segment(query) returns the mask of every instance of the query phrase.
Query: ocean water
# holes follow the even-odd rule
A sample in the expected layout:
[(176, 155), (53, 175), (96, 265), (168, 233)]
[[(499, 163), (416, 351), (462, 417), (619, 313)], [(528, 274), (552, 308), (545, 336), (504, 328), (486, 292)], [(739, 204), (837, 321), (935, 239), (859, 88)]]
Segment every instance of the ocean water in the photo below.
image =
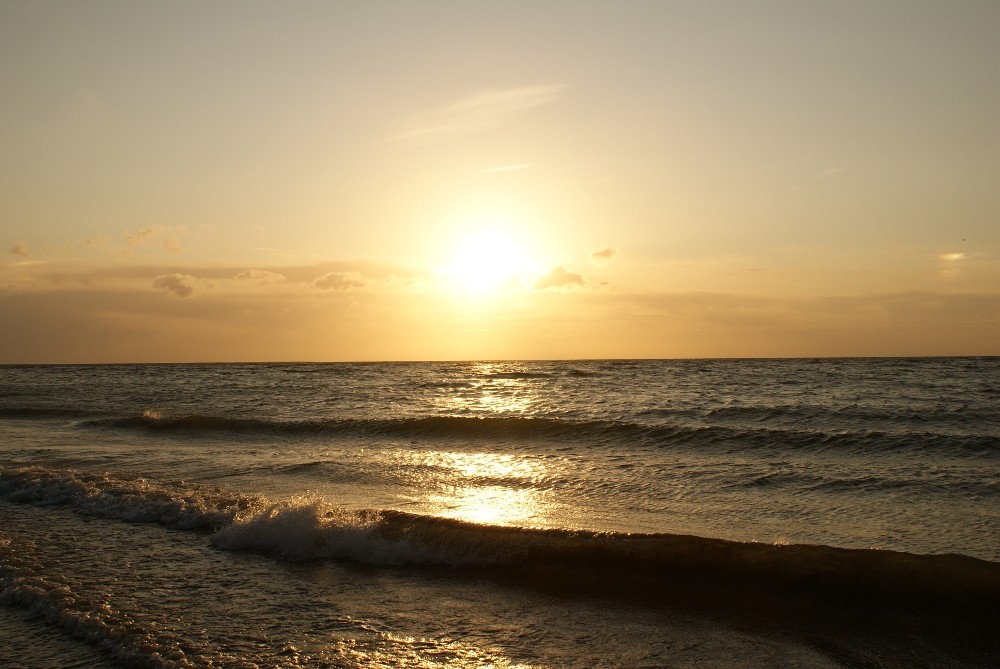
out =
[(1000, 667), (1000, 358), (874, 359), (37, 366), (0, 366), (0, 667)]

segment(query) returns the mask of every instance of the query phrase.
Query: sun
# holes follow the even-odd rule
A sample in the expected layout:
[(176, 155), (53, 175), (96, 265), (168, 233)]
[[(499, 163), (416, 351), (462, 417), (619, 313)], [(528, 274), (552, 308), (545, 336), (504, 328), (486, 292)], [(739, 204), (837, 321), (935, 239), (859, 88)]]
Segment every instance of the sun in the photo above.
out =
[(453, 287), (460, 290), (480, 293), (524, 286), (535, 269), (535, 264), (525, 246), (509, 232), (501, 229), (484, 228), (472, 231), (456, 240), (452, 257), (443, 270)]

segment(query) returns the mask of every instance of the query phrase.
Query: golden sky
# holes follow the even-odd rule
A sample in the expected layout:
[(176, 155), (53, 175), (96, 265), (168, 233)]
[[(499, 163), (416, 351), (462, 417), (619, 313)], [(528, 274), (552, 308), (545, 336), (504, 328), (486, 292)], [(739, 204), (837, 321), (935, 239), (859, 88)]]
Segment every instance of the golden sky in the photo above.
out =
[(0, 363), (47, 362), (900, 355), (1000, 354), (1000, 2), (964, 0), (585, 1), (131, 2), (3, 0), (0, 17)]

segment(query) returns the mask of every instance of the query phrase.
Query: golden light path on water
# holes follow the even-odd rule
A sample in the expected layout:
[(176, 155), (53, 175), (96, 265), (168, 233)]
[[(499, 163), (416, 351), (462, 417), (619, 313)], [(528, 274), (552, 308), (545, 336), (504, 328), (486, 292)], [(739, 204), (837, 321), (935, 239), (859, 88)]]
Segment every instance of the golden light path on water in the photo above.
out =
[(477, 363), (468, 374), (478, 380), (470, 383), (456, 392), (442, 393), (431, 400), (431, 408), (441, 415), (465, 415), (474, 414), (481, 417), (530, 416), (536, 401), (536, 393), (530, 379), (518, 377), (523, 372), (520, 366), (510, 363), (484, 363)]
[[(421, 464), (445, 473), (443, 485), (439, 482), (437, 490), (427, 492), (421, 501), (435, 515), (483, 524), (502, 525), (546, 525), (554, 510), (548, 492), (537, 489), (536, 483), (547, 476), (547, 469), (538, 461), (508, 453), (440, 451), (419, 453)], [(517, 376), (517, 368), (509, 363), (484, 362), (476, 364), (476, 375), (487, 380), (464, 389), (460, 392), (441, 396), (436, 403), (439, 411), (461, 415), (474, 411), (477, 416), (522, 416), (530, 414), (534, 397), (531, 383)]]
[[(489, 453), (430, 452), (421, 454), (422, 464), (447, 472), (443, 478), (447, 481), (433, 492), (426, 492), (420, 502), (434, 515), (483, 524), (500, 525), (526, 525), (545, 524), (545, 518), (551, 514), (546, 492), (528, 487), (545, 473), (538, 464), (515, 456)], [(497, 484), (497, 479), (510, 481), (511, 485)]]
[[(485, 453), (436, 452), (424, 454), (428, 462), (448, 472), (447, 480), (456, 482), (443, 489), (426, 495), (425, 500), (435, 515), (489, 525), (544, 525), (551, 514), (551, 503), (547, 494), (531, 485), (544, 477), (546, 473), (540, 463), (512, 454)], [(480, 417), (484, 414), (496, 416), (526, 415), (530, 412), (533, 398), (531, 384), (522, 378), (517, 378), (517, 370), (508, 363), (481, 362), (476, 365), (476, 376), (489, 380), (470, 387), (463, 393), (453, 393), (440, 398), (438, 408), (450, 413), (464, 413), (472, 408)], [(512, 485), (497, 484), (498, 479), (510, 481)]]

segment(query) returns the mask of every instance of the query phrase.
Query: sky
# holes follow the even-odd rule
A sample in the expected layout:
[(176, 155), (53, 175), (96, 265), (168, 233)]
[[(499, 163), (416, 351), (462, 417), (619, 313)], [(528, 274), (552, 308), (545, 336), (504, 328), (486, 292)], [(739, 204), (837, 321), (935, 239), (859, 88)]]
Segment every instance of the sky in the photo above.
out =
[(1000, 355), (1000, 2), (904, 0), (400, 1), (316, 2), (132, 2), (0, 0), (0, 363)]

